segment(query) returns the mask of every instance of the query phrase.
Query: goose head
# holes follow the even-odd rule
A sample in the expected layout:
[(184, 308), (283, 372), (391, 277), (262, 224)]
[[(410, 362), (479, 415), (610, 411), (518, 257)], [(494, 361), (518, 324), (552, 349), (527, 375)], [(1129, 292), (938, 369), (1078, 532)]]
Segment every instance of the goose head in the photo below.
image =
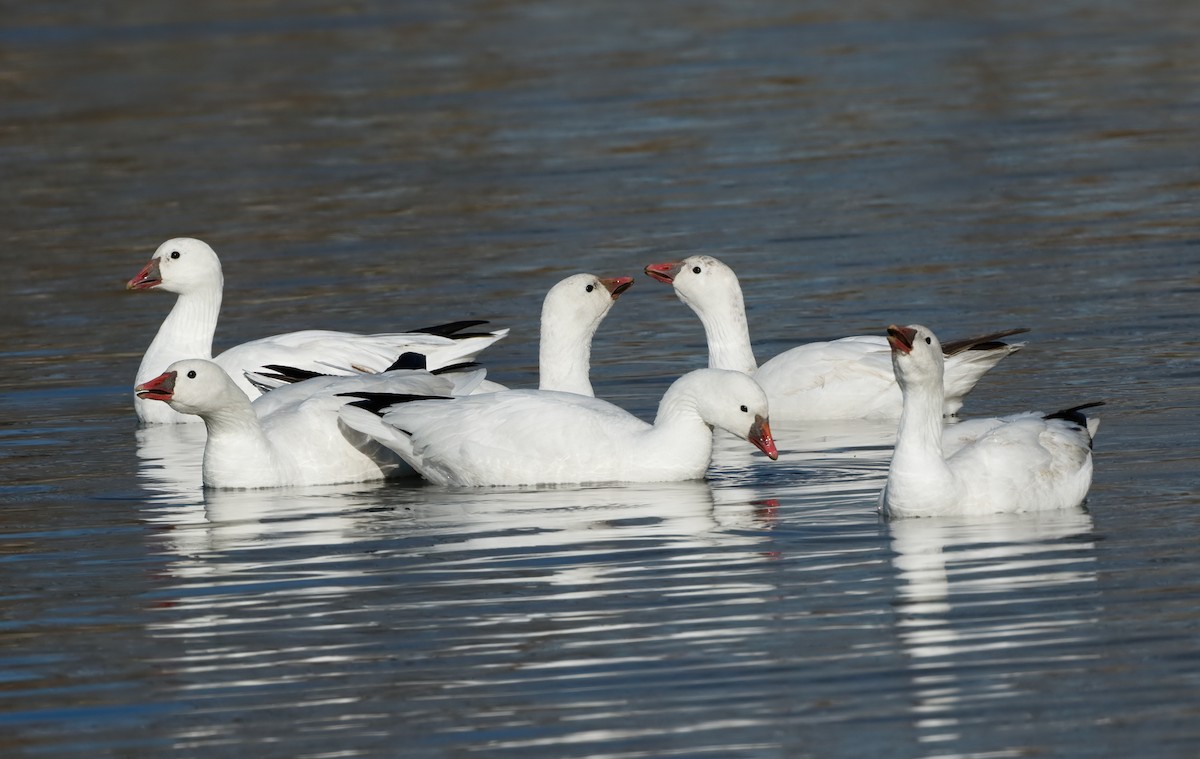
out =
[(929, 328), (919, 325), (898, 326), (893, 324), (887, 328), (887, 339), (890, 346), (893, 366), (896, 378), (902, 388), (921, 385), (926, 386), (941, 385), (944, 368), (944, 358), (941, 343)]
[(768, 400), (765, 392), (753, 378), (741, 372), (717, 369), (699, 369), (685, 375), (673, 385), (664, 400), (673, 395), (685, 398), (694, 405), (702, 420), (711, 427), (719, 427), (740, 438), (747, 440), (773, 460), (779, 457), (769, 424)]
[(163, 374), (136, 386), (134, 390), (137, 397), (147, 400), (156, 400), (165, 402), (177, 412), (204, 416), (218, 412), (232, 405), (249, 405), (245, 396), (225, 371), (213, 362), (201, 359), (187, 359), (172, 363)]
[(576, 274), (561, 281), (551, 288), (544, 299), (542, 317), (544, 326), (563, 324), (580, 325), (590, 335), (608, 312), (619, 296), (633, 285), (633, 279), (629, 277), (601, 278), (591, 274)]
[(211, 247), (202, 241), (194, 238), (173, 238), (161, 244), (150, 260), (136, 276), (127, 283), (126, 288), (130, 290), (157, 289), (180, 294), (214, 288), (218, 290), (224, 285), (220, 261)]
[(716, 258), (706, 255), (694, 255), (677, 262), (650, 264), (644, 270), (646, 274), (659, 281), (672, 285), (678, 298), (698, 313), (724, 308), (732, 308), (739, 312), (743, 310), (740, 284), (732, 269)]

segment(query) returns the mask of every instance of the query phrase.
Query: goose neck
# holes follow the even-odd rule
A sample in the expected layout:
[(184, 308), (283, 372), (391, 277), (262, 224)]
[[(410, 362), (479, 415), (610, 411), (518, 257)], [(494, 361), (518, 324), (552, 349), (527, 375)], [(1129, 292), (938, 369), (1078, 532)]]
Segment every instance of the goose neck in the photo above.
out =
[(742, 293), (739, 288), (727, 293), (725, 297), (700, 309), (692, 303), (688, 303), (698, 315), (705, 329), (709, 352), (709, 368), (727, 369), (751, 374), (758, 368), (752, 349)]
[(942, 443), (943, 421), (942, 413), (943, 395), (941, 386), (938, 382), (934, 387), (904, 387), (903, 406), (889, 477), (889, 484), (894, 477), (920, 477), (923, 481), (938, 480), (947, 481), (953, 478), (944, 458)]
[(222, 298), (220, 289), (206, 289), (201, 291), (180, 294), (144, 356), (138, 375), (139, 382), (152, 378), (174, 361), (187, 358), (199, 358), (210, 359), (212, 355), (212, 343), (220, 310)]
[(541, 335), (539, 347), (539, 389), (552, 390), (590, 396), (594, 395), (590, 379), (590, 355), (592, 339), (600, 320), (588, 325), (577, 334), (573, 334), (549, 314), (544, 314), (542, 320)]
[(701, 476), (709, 461), (712, 450), (713, 429), (702, 417), (696, 398), (688, 393), (680, 393), (674, 387), (669, 390), (660, 403), (654, 423), (646, 435), (654, 452), (665, 452), (673, 465), (699, 471)]
[(277, 470), (277, 462), (271, 444), (247, 399), (239, 391), (240, 401), (220, 410), (202, 416), (207, 432), (203, 464), (203, 477), (206, 485), (221, 487), (254, 486)]

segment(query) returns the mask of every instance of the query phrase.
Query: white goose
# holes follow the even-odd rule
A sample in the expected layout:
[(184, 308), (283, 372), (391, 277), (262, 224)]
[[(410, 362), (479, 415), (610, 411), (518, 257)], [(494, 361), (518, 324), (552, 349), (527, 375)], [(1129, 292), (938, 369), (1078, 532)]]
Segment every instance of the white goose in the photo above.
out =
[[(565, 278), (550, 289), (544, 299), (541, 313), (539, 353), (539, 389), (574, 393), (590, 396), (594, 395), (590, 379), (590, 359), (592, 340), (597, 329), (620, 295), (633, 285), (632, 277), (601, 278), (592, 274), (582, 273)], [(265, 390), (311, 376), (311, 372), (302, 371), (292, 367), (278, 366), (273, 373), (255, 373), (250, 376), (253, 384)], [(474, 392), (493, 392), (509, 388), (489, 380), (478, 385)]]
[(541, 313), (539, 355), (539, 389), (573, 393), (588, 396), (595, 395), (590, 380), (590, 359), (592, 342), (596, 331), (620, 295), (633, 285), (632, 277), (599, 278), (591, 274), (576, 274), (561, 281), (549, 290), (544, 300)]
[[(205, 423), (207, 431), (202, 468), (203, 484), (215, 488), (262, 488), (358, 482), (412, 474), (411, 469), (392, 452), (339, 423), (338, 410), (354, 398), (341, 393), (369, 391), (442, 395), (470, 390), (424, 371), (394, 371), (386, 374), (357, 377), (321, 377), (274, 390), (252, 404), (230, 376), (216, 363), (205, 359), (188, 359), (172, 363), (164, 373), (133, 388), (138, 397), (149, 402), (161, 402), (182, 414), (196, 415)], [(482, 370), (466, 380), (475, 382), (482, 378)]]
[[(649, 276), (673, 286), (677, 296), (699, 316), (706, 330), (709, 352), (709, 367), (742, 371), (754, 376), (767, 393), (776, 422), (860, 419), (886, 420), (899, 417), (900, 393), (891, 368), (887, 341), (881, 336), (854, 336), (827, 342), (810, 343), (787, 350), (758, 367), (751, 345), (742, 292), (736, 274), (726, 265), (712, 256), (696, 255), (677, 262), (648, 265), (644, 270)], [(947, 343), (944, 414), (955, 415), (961, 407), (965, 397), (984, 374), (1006, 356), (1020, 349), (1024, 345), (1000, 343), (1000, 338), (1028, 330), (1018, 329)]]
[(395, 451), (426, 479), (436, 484), (459, 486), (504, 486), (615, 482), (658, 482), (697, 479), (704, 476), (712, 451), (712, 426), (720, 427), (752, 443), (772, 459), (779, 457), (769, 427), (767, 398), (755, 381), (738, 372), (707, 369), (691, 372), (673, 383), (662, 399), (654, 424), (649, 424), (605, 401), (577, 394), (535, 390), (513, 390), (454, 399), (420, 400), (390, 405), (392, 398), (376, 404), (371, 398), (342, 408), (341, 421)]
[(1100, 404), (1088, 404), (1047, 415), (1030, 413), (969, 423), (955, 436), (955, 425), (943, 430), (943, 353), (941, 344), (929, 329), (920, 325), (892, 326), (887, 329), (894, 371), (903, 394), (902, 414), (886, 486), (880, 496), (880, 508), (886, 516), (899, 517), (1023, 512), (1067, 508), (1081, 504), (1087, 493), (1092, 479), (1092, 439), (1098, 427), (1098, 420), (1087, 420), (1080, 410)]
[[(404, 352), (424, 353), (431, 369), (468, 360), (507, 334), (507, 330), (455, 337), (437, 333), (438, 327), (427, 331), (366, 335), (320, 330), (298, 331), (255, 340), (228, 349), (212, 359), (228, 372), (237, 386), (251, 399), (260, 394), (243, 375), (248, 371), (260, 371), (268, 365), (286, 365), (314, 371), (330, 372), (331, 367), (349, 366), (377, 372), (385, 370)], [(187, 358), (211, 358), (213, 339), (222, 300), (223, 280), (221, 265), (213, 249), (204, 242), (190, 238), (175, 238), (161, 244), (149, 262), (126, 286), (131, 290), (161, 290), (178, 294), (178, 298), (143, 357), (136, 376), (137, 384), (147, 381), (172, 362)], [(148, 402), (135, 396), (135, 409), (142, 422), (169, 423), (196, 421), (196, 417), (178, 414), (166, 404)], [(475, 322), (462, 322), (453, 326), (479, 324)]]

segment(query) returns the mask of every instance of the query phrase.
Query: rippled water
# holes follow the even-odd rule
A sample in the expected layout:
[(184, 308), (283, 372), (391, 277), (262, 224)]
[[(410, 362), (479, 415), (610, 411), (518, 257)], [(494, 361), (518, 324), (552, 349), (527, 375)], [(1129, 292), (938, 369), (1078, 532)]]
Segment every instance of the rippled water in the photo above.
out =
[[(7, 756), (699, 756), (818, 757), (1193, 756), (1200, 737), (1200, 587), (1197, 556), (1197, 297), (1200, 290), (1197, 149), (1200, 5), (1173, 2), (555, 3), (287, 4), (3, 3), (0, 54), (4, 371), (0, 378), (0, 754)], [(873, 509), (889, 455), (889, 430), (855, 425), (776, 430), (783, 454), (777, 463), (722, 439), (708, 481), (656, 486), (464, 491), (395, 484), (298, 492), (201, 493), (194, 430), (136, 429), (127, 388), (170, 298), (121, 290), (163, 238), (200, 235), (220, 251), (228, 278), (219, 345), (306, 326), (378, 331), (476, 317), (513, 329), (486, 357), (491, 377), (516, 385), (534, 383), (539, 300), (556, 279), (580, 269), (614, 276), (697, 251), (719, 255), (741, 274), (760, 358), (801, 341), (881, 330), (889, 322), (923, 321), (947, 337), (1028, 325), (1028, 347), (985, 378), (965, 410), (978, 415), (1106, 399), (1088, 508), (1034, 517), (882, 522)], [(665, 287), (640, 276), (601, 329), (593, 356), (597, 393), (647, 416), (672, 378), (705, 362), (701, 327)]]

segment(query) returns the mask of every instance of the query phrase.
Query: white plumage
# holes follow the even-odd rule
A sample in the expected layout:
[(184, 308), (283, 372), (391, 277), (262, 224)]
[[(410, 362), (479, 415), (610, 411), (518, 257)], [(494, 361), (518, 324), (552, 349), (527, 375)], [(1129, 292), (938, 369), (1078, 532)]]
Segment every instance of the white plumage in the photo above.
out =
[(348, 406), (341, 410), (343, 422), (394, 450), (427, 480), (442, 485), (466, 486), (669, 481), (703, 478), (712, 452), (712, 425), (752, 442), (774, 460), (778, 455), (770, 433), (766, 396), (755, 382), (741, 373), (706, 369), (692, 372), (673, 383), (661, 401), (655, 423), (650, 425), (606, 401), (576, 394), (536, 390), (516, 390), (444, 400), (420, 400), (388, 407), (381, 418), (368, 409)]
[(203, 484), (217, 488), (259, 488), (359, 482), (413, 474), (399, 457), (369, 438), (339, 424), (338, 410), (355, 399), (342, 394), (358, 392), (445, 395), (468, 390), (467, 385), (482, 379), (483, 370), (457, 378), (462, 385), (424, 371), (399, 370), (379, 375), (347, 377), (320, 377), (274, 390), (251, 403), (229, 375), (216, 363), (205, 359), (188, 359), (172, 363), (163, 374), (135, 387), (136, 395), (147, 402), (168, 405), (178, 413), (197, 415), (207, 427), (202, 469)]
[[(810, 343), (787, 350), (759, 366), (753, 353), (740, 283), (731, 268), (712, 256), (696, 255), (677, 262), (648, 265), (645, 273), (674, 287), (677, 296), (699, 316), (706, 331), (710, 367), (737, 370), (753, 375), (767, 393), (775, 420), (784, 422), (856, 419), (896, 419), (899, 415), (900, 393), (893, 374), (887, 342), (882, 336), (854, 336), (832, 341)], [(964, 398), (984, 374), (1006, 356), (1022, 348), (1022, 344), (1001, 344), (1000, 338), (1026, 330), (1010, 330), (946, 344), (948, 354), (945, 365), (945, 399), (943, 413), (953, 415), (961, 408)]]
[[(569, 276), (552, 287), (545, 296), (541, 313), (539, 353), (539, 389), (574, 393), (590, 396), (594, 395), (590, 379), (590, 352), (595, 332), (619, 296), (633, 284), (632, 277), (601, 278), (591, 274), (583, 273)], [(252, 382), (265, 390), (284, 385), (290, 381), (287, 376), (253, 373)], [(480, 384), (473, 392), (492, 392), (509, 388), (489, 380)], [(340, 367), (343, 373), (351, 373), (350, 367)]]
[(887, 329), (895, 375), (903, 394), (902, 414), (886, 486), (879, 499), (882, 512), (891, 517), (899, 517), (1039, 511), (1077, 506), (1084, 500), (1091, 483), (1093, 465), (1091, 445), (1099, 420), (1086, 420), (1079, 411), (1095, 403), (1046, 415), (1031, 412), (995, 419), (973, 420), (943, 428), (943, 356), (941, 344), (928, 328), (919, 325), (893, 326)]
[(601, 278), (591, 274), (575, 274), (561, 281), (549, 290), (544, 300), (541, 314), (539, 352), (539, 389), (575, 393), (588, 396), (594, 395), (590, 379), (590, 362), (591, 346), (595, 332), (619, 296), (633, 284), (631, 277)]
[[(243, 376), (245, 372), (261, 371), (271, 364), (329, 373), (337, 367), (351, 367), (379, 373), (389, 367), (405, 351), (425, 354), (430, 370), (470, 359), (508, 333), (506, 329), (459, 339), (425, 332), (361, 334), (320, 330), (306, 330), (263, 338), (232, 347), (212, 359), (222, 367), (249, 399), (260, 394)], [(213, 340), (222, 300), (223, 276), (220, 262), (210, 245), (191, 238), (175, 238), (164, 242), (141, 272), (127, 283), (128, 290), (153, 289), (176, 293), (179, 297), (144, 355), (135, 380), (138, 384), (153, 378), (174, 361), (190, 358), (211, 358)], [(142, 422), (169, 423), (196, 421), (196, 417), (181, 416), (164, 403), (152, 403), (135, 397), (135, 409)]]

